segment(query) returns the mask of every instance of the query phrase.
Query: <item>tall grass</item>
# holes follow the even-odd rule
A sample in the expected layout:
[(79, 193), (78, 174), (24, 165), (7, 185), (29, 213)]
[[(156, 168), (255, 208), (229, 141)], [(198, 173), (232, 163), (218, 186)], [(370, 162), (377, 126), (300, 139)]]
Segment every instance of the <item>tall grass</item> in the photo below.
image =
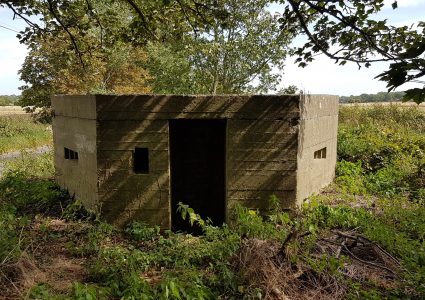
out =
[(340, 110), (340, 121), (338, 137), (338, 154), (339, 160), (337, 172), (339, 176), (337, 180), (343, 188), (347, 188), (349, 192), (357, 194), (361, 192), (390, 197), (406, 197), (412, 200), (425, 203), (425, 112), (414, 107), (382, 106), (372, 107), (345, 107)]
[(49, 125), (41, 124), (33, 122), (33, 120), (27, 116), (0, 116), (0, 154), (15, 150), (19, 150), (27, 148), (32, 148), (51, 143), (52, 139), (51, 128)]

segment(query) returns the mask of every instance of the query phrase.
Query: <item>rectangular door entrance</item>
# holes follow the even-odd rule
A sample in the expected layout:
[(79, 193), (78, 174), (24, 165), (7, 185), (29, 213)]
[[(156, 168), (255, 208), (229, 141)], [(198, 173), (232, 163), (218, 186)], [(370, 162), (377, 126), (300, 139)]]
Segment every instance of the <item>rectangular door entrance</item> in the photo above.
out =
[(188, 205), (205, 220), (210, 217), (214, 225), (222, 225), (225, 220), (225, 180), (226, 142), (226, 120), (169, 120), (170, 149), (171, 187), (171, 218), (173, 231), (183, 231), (195, 233), (199, 233), (199, 228), (194, 228), (190, 226), (188, 220), (184, 221), (181, 216), (177, 211), (178, 203), (181, 202)]

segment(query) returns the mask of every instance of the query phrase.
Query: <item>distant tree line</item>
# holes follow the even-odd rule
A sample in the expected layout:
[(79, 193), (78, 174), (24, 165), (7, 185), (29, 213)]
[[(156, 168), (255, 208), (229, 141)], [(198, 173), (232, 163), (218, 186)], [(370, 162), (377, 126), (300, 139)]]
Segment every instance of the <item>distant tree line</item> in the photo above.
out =
[(372, 94), (368, 94), (364, 93), (360, 95), (354, 96), (355, 95), (347, 96), (341, 96), (340, 98), (340, 102), (343, 103), (358, 103), (379, 102), (388, 102), (401, 101), (403, 97), (405, 94), (405, 92), (378, 92), (380, 93)]
[(0, 106), (18, 105), (17, 103), (20, 99), (21, 97), (17, 95), (0, 95)]

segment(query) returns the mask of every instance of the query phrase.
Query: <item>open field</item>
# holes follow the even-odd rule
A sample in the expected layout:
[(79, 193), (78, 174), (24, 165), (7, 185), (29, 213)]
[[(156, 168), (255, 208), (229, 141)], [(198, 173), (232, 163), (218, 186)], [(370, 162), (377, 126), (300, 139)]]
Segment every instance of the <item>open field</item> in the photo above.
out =
[(18, 106), (0, 106), (0, 116), (17, 115), (28, 115), (23, 109), (22, 107)]
[(341, 103), (340, 106), (343, 107), (353, 107), (360, 106), (365, 107), (384, 106), (397, 106), (405, 108), (408, 108), (415, 107), (423, 111), (425, 111), (425, 103), (417, 104), (413, 102), (404, 102), (406, 103), (400, 102), (373, 102), (369, 103)]
[[(24, 108), (20, 106), (0, 106), (0, 116), (8, 116), (23, 115), (30, 116), (30, 114), (25, 112)], [(40, 111), (39, 107), (36, 111)]]
[[(321, 193), (310, 198), (300, 210), (289, 212), (280, 210), (274, 197), (270, 197), (270, 211), (264, 215), (239, 207), (235, 207), (232, 223), (220, 228), (211, 226), (192, 213), (191, 220), (203, 228), (204, 236), (193, 236), (170, 232), (160, 232), (158, 228), (135, 222), (120, 230), (102, 222), (57, 187), (52, 180), (53, 174), (52, 153), (35, 157), (29, 154), (8, 163), (0, 184), (0, 298), (9, 299), (300, 299), (423, 299), (425, 295), (425, 114), (417, 109), (380, 106), (366, 109), (361, 107), (342, 107), (340, 115), (337, 176), (334, 182)], [(182, 207), (182, 215), (192, 212), (187, 208)]]

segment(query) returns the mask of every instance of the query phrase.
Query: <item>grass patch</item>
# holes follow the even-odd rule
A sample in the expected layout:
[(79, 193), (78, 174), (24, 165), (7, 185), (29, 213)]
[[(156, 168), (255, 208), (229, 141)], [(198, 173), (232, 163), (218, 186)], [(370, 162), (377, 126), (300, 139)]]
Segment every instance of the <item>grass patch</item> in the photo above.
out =
[(52, 141), (51, 127), (45, 124), (35, 123), (32, 119), (27, 116), (0, 116), (0, 154), (6, 153), (15, 150), (20, 150), (29, 148), (33, 148), (51, 143)]

